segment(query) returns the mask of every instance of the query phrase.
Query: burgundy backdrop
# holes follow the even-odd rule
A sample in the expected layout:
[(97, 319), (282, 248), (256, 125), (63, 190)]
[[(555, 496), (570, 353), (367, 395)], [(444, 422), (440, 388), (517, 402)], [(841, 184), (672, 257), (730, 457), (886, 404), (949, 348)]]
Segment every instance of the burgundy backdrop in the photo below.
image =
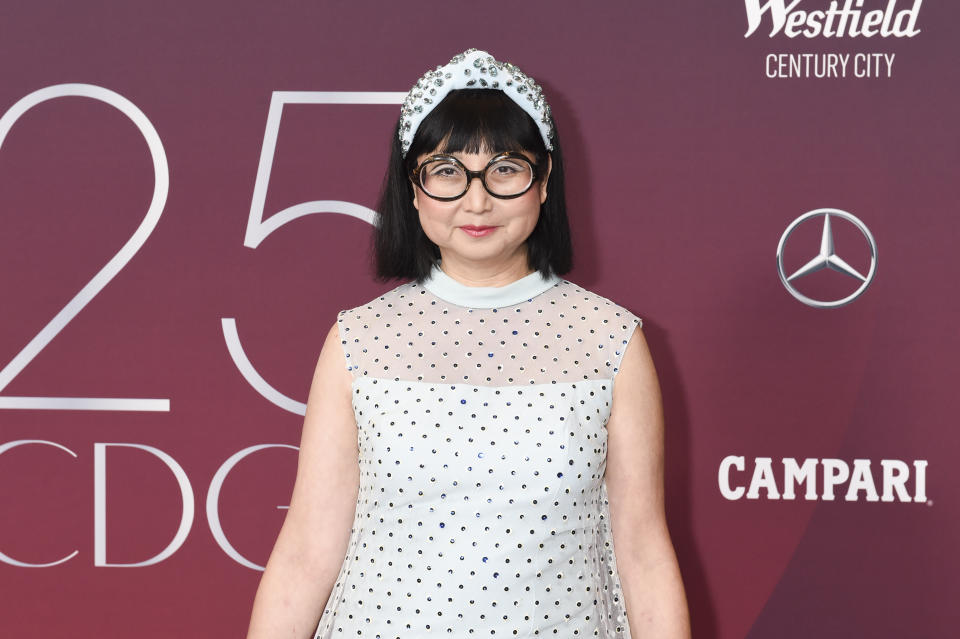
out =
[[(955, 3), (895, 1), (893, 11), (915, 10), (914, 36), (838, 37), (772, 34), (779, 2), (544, 2), (491, 3), (217, 2), (10, 2), (0, 10), (0, 137), (0, 452), (0, 633), (18, 637), (243, 637), (260, 573), (283, 519), (293, 480), (303, 403), (324, 335), (340, 309), (355, 306), (392, 287), (371, 281), (364, 210), (374, 206), (402, 93), (426, 70), (473, 46), (516, 63), (541, 83), (553, 107), (566, 158), (577, 265), (567, 278), (621, 303), (642, 317), (663, 387), (666, 423), (668, 517), (688, 593), (695, 637), (951, 637), (956, 631), (958, 510), (956, 396), (960, 299), (957, 295), (958, 86)], [(791, 296), (778, 277), (775, 253), (782, 234), (797, 217), (824, 206), (846, 210), (867, 225), (877, 245), (876, 276), (861, 297), (840, 308), (811, 308)], [(852, 502), (845, 499), (854, 477), (826, 501), (821, 462), (814, 499), (774, 499), (771, 484), (785, 491), (782, 460), (871, 460), (872, 481), (883, 495), (883, 460), (902, 460), (910, 474), (907, 501), (868, 501), (862, 473)], [(778, 77), (777, 54), (849, 55), (844, 77)], [(860, 230), (832, 217), (837, 255), (866, 275), (871, 254)], [(788, 275), (817, 254), (822, 220), (799, 226), (783, 252)], [(836, 300), (856, 289), (854, 280), (826, 269), (795, 283), (808, 296)], [(772, 458), (772, 477), (759, 470), (759, 499), (727, 499), (722, 486), (750, 488), (758, 458)], [(875, 77), (855, 77), (856, 54), (894, 54)], [(318, 201), (352, 202), (356, 207), (322, 202), (293, 210), (272, 230), (259, 224), (291, 206)], [(60, 323), (49, 323), (91, 282), (85, 304)], [(127, 260), (105, 284), (91, 279), (112, 259)], [(746, 38), (750, 6), (765, 8), (759, 28)], [(268, 114), (274, 99), (276, 150), (270, 154)], [(827, 0), (802, 0), (793, 10), (826, 10)], [(260, 211), (254, 189), (259, 173), (266, 195)], [(887, 0), (865, 0), (862, 10), (887, 9)], [(743, 471), (722, 464), (731, 455), (744, 457)], [(42, 347), (24, 350), (49, 325)], [(248, 228), (267, 235), (244, 243)]]

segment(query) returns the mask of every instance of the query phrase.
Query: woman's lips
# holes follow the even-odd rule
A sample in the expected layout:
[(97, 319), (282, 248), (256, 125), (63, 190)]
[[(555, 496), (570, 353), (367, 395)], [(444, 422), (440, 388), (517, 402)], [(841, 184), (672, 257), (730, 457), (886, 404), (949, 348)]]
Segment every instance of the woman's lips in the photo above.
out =
[(481, 237), (489, 234), (494, 231), (497, 227), (493, 226), (481, 226), (467, 225), (459, 227), (473, 237)]

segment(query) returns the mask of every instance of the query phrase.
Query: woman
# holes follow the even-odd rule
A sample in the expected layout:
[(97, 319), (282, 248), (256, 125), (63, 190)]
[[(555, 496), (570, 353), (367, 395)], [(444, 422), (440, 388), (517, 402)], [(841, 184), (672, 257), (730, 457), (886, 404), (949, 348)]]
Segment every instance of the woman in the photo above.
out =
[(562, 158), (552, 115), (538, 85), (515, 67), (473, 48), (423, 76), (407, 96), (397, 128), (375, 236), (377, 277), (412, 280), (366, 304), (340, 313), (323, 346), (310, 391), (291, 506), (257, 592), (248, 637), (368, 637), (389, 638), (510, 636), (688, 637), (689, 625), (683, 588), (664, 516), (662, 419), (658, 381), (637, 317), (626, 309), (559, 277), (571, 268), (571, 251), (564, 199)]

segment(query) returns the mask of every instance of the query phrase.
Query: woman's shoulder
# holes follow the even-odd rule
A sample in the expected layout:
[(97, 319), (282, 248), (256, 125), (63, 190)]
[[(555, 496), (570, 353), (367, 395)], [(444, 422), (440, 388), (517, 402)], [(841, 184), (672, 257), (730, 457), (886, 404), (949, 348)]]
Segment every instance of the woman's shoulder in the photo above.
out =
[(571, 311), (578, 311), (583, 316), (591, 315), (596, 319), (605, 323), (614, 322), (620, 324), (623, 329), (632, 329), (634, 325), (642, 326), (642, 319), (626, 306), (586, 287), (569, 280), (561, 278), (556, 288), (556, 296), (557, 302), (568, 306)]
[(412, 281), (400, 284), (360, 305), (338, 311), (338, 321), (351, 320), (359, 320), (374, 321), (380, 318), (398, 315), (403, 309), (412, 305), (418, 295), (422, 295), (426, 289)]
[(558, 335), (570, 330), (571, 334), (564, 342), (565, 350), (574, 353), (574, 363), (580, 362), (590, 376), (599, 375), (613, 378), (619, 370), (620, 364), (627, 347), (638, 328), (642, 326), (642, 320), (625, 305), (567, 279), (561, 279), (556, 286), (550, 304), (556, 304), (547, 325), (557, 329)]

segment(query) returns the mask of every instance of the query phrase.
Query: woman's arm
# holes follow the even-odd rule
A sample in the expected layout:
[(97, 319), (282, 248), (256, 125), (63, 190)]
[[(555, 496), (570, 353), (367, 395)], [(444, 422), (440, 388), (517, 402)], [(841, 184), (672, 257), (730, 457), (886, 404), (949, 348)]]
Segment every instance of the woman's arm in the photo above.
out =
[(615, 551), (631, 635), (635, 638), (677, 639), (690, 637), (690, 624), (684, 590), (676, 557), (667, 527), (664, 508), (663, 465), (663, 416), (659, 384), (650, 353), (641, 329), (637, 327), (625, 351), (614, 384), (611, 414), (608, 424), (608, 450), (606, 479)]
[(251, 639), (303, 639), (312, 637), (331, 591), (346, 553), (355, 510), (359, 483), (357, 428), (351, 402), (351, 374), (346, 369), (336, 323), (329, 331), (318, 360), (308, 399), (300, 446), (297, 474), (289, 509), (261, 580), (255, 599), (247, 637)]

